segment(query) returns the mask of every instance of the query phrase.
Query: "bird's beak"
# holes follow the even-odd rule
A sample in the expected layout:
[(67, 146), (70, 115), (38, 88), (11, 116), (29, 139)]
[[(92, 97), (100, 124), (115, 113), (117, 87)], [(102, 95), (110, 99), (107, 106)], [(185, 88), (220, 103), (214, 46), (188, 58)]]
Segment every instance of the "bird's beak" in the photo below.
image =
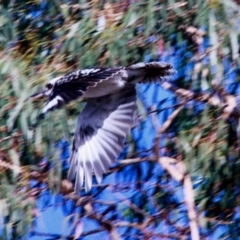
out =
[(33, 94), (29, 97), (32, 98), (34, 100), (40, 99), (46, 96), (45, 95), (46, 90), (43, 90), (41, 91)]

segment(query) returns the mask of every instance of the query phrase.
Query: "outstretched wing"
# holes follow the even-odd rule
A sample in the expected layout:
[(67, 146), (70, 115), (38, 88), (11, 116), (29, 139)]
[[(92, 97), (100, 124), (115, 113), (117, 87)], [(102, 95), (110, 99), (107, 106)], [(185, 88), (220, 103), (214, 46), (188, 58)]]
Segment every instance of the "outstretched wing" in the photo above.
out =
[(103, 81), (107, 80), (117, 74), (118, 74), (122, 67), (117, 67), (113, 68), (90, 69), (80, 70), (68, 74), (58, 79), (54, 85), (52, 92), (46, 105), (42, 111), (42, 115), (49, 111), (59, 108), (64, 105), (75, 99), (79, 98), (84, 95), (84, 94), (89, 87), (95, 87), (99, 83)]
[(115, 94), (105, 96), (94, 99), (90, 99), (82, 112), (78, 118), (77, 127), (73, 144), (73, 148), (70, 160), (70, 167), (68, 177), (71, 181), (76, 177), (75, 186), (75, 191), (79, 192), (85, 180), (85, 188), (87, 192), (90, 191), (92, 184), (92, 174), (94, 173), (99, 184), (102, 180), (103, 174), (107, 172), (109, 168), (119, 155), (123, 149), (124, 145), (124, 141), (131, 128), (134, 123), (134, 119), (136, 107), (136, 94), (135, 87), (131, 84)]

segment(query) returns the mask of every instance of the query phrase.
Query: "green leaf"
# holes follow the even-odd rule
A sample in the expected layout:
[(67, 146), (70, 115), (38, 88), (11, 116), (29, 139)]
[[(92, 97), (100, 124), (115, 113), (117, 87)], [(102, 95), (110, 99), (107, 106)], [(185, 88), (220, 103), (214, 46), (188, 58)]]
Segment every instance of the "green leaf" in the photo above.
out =
[(10, 62), (7, 58), (6, 60), (7, 60), (3, 65), (3, 66), (1, 70), (1, 74), (5, 74), (9, 72), (12, 66), (11, 60)]
[(7, 203), (7, 199), (1, 199), (0, 202), (0, 220), (2, 217), (6, 217), (8, 216), (10, 212), (9, 211), (9, 204)]
[(16, 149), (10, 149), (8, 152), (12, 161), (14, 166), (18, 166), (15, 168), (13, 168), (14, 177), (15, 177), (20, 173), (19, 170), (21, 170), (17, 167), (20, 166), (20, 159), (19, 154), (14, 150)]

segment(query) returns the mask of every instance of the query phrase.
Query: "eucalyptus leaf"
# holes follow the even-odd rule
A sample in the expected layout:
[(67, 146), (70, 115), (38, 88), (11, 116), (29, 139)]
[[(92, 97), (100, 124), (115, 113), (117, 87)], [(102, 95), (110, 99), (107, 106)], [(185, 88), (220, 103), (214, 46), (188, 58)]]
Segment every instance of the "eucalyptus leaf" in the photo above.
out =
[(19, 115), (25, 103), (25, 94), (23, 94), (21, 98), (19, 100), (16, 106), (10, 113), (9, 117), (7, 121), (8, 128), (11, 130), (12, 130), (14, 124), (16, 119)]
[(20, 169), (19, 170), (20, 163), (20, 159), (19, 155), (16, 151), (15, 149), (10, 149), (9, 152), (9, 154), (14, 166), (13, 168), (13, 172), (15, 176), (16, 177), (20, 172), (19, 173)]

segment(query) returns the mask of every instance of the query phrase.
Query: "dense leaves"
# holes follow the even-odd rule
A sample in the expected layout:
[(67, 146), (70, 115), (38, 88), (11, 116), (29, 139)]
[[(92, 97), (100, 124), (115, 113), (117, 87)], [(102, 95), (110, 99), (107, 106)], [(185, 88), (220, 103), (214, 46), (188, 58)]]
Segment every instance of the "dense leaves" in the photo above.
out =
[[(4, 239), (19, 239), (30, 232), (45, 239), (70, 239), (91, 236), (96, 233), (103, 232), (103, 239), (107, 234), (113, 239), (148, 239), (159, 238), (179, 239), (183, 237), (196, 236), (199, 229), (201, 238), (239, 237), (239, 198), (240, 194), (239, 167), (239, 111), (238, 107), (239, 81), (239, 5), (233, 1), (214, 0), (210, 1), (194, 0), (183, 2), (173, 0), (163, 1), (120, 1), (29, 1), (14, 0), (1, 2), (0, 17), (0, 209), (1, 233)], [(158, 85), (138, 86), (139, 97), (138, 104), (139, 110), (138, 125), (134, 128), (120, 159), (125, 159), (118, 162), (111, 168), (102, 185), (95, 185), (90, 195), (86, 195), (83, 190), (80, 196), (73, 193), (73, 183), (66, 181), (68, 167), (69, 147), (75, 128), (75, 120), (84, 105), (77, 101), (69, 104), (65, 109), (48, 114), (45, 121), (35, 128), (33, 126), (43, 103), (29, 100), (29, 95), (42, 86), (50, 79), (76, 69), (97, 66), (127, 65), (141, 61), (154, 61), (160, 60), (171, 62), (178, 72), (174, 81), (164, 84), (162, 89)], [(53, 206), (62, 209), (67, 218), (63, 222), (63, 234), (50, 234), (39, 230), (35, 223), (36, 218), (44, 211)], [(220, 235), (215, 236), (220, 224), (226, 226), (220, 230)], [(91, 228), (85, 226), (85, 219)]]

